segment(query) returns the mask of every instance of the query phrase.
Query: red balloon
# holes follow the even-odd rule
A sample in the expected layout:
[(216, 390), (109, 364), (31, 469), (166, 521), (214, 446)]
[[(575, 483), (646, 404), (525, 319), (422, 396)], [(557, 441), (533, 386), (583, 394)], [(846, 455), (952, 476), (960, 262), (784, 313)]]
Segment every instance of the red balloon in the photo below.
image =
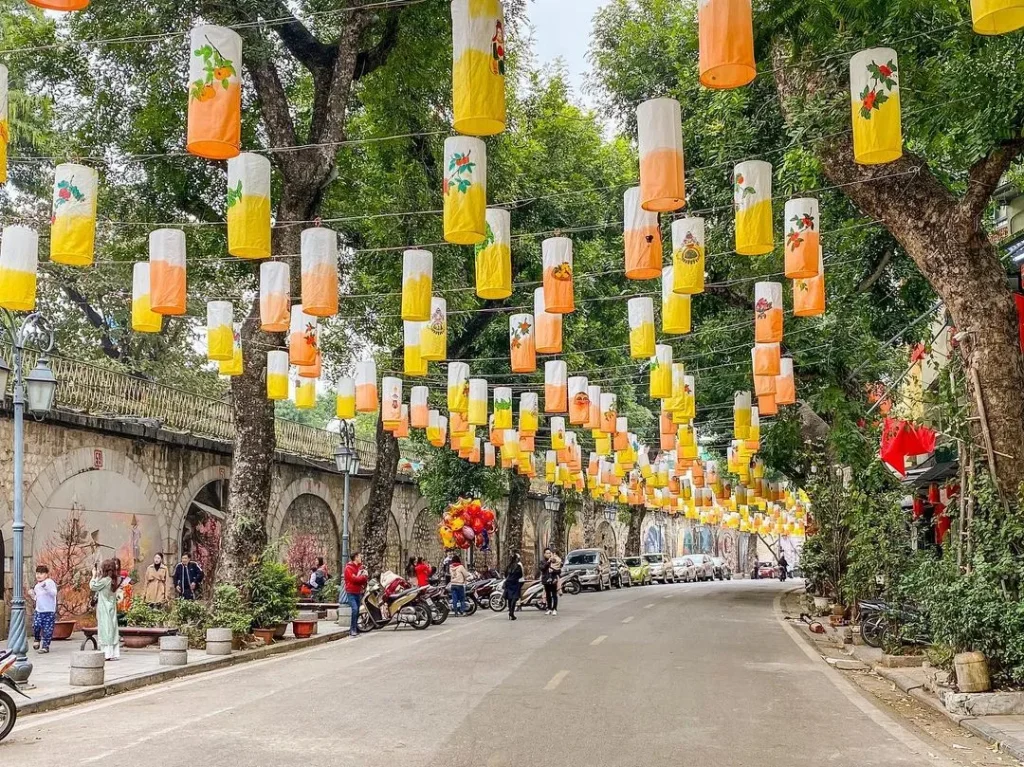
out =
[(478, 534), (484, 530), (486, 526), (485, 521), (479, 518), (475, 518), (472, 522), (471, 526), (475, 533)]

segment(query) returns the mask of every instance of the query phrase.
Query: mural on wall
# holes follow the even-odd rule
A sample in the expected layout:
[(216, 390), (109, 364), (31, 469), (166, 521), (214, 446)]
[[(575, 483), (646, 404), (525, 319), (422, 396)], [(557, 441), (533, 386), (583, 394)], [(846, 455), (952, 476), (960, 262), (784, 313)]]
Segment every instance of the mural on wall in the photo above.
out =
[(48, 567), (50, 578), (56, 583), (58, 591), (58, 619), (62, 620), (77, 617), (87, 612), (90, 595), (89, 584), (92, 566), (102, 555), (98, 541), (99, 531), (90, 532), (84, 523), (80, 509), (72, 508), (64, 518), (59, 521), (36, 556), (37, 563)]
[[(227, 496), (229, 488), (228, 479), (211, 481), (203, 487), (191, 502), (183, 524), (179, 552), (188, 554), (208, 575), (216, 571), (220, 553), (224, 514), (227, 504)], [(203, 589), (212, 588), (213, 577), (204, 578)]]
[(609, 557), (613, 558), (618, 556), (618, 551), (615, 534), (611, 524), (607, 521), (603, 521), (598, 524), (597, 531), (598, 547), (604, 550)]
[(656, 553), (665, 551), (665, 532), (664, 527), (658, 524), (651, 524), (647, 529), (646, 533), (643, 538), (643, 542), (642, 553)]

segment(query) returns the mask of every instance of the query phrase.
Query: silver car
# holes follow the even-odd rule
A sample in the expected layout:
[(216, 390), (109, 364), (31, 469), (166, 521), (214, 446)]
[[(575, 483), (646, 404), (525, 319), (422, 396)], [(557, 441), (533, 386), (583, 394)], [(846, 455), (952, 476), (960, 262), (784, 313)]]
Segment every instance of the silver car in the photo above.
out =
[(697, 581), (714, 581), (714, 565), (711, 557), (705, 554), (691, 554), (686, 556), (693, 564), (695, 568), (695, 576)]
[(579, 572), (581, 587), (590, 588), (600, 591), (611, 588), (611, 571), (609, 559), (604, 551), (600, 549), (579, 549), (568, 553), (563, 564), (563, 576), (572, 572)]
[(677, 557), (672, 559), (672, 565), (675, 576), (677, 582), (683, 582), (687, 583), (696, 581), (696, 568), (692, 561), (687, 557)]
[(673, 567), (671, 561), (662, 553), (649, 553), (642, 555), (643, 559), (649, 566), (652, 581), (658, 581), (662, 583), (675, 583), (676, 579)]

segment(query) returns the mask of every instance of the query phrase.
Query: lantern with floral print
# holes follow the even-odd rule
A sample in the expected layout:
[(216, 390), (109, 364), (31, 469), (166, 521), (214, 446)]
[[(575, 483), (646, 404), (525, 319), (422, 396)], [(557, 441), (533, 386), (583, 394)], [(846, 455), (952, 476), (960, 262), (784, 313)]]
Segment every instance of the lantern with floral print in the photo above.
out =
[(618, 413), (617, 404), (617, 397), (614, 393), (602, 392), (600, 397), (601, 407), (601, 421), (600, 430), (604, 433), (610, 435), (615, 433)]
[[(499, 429), (509, 429), (513, 428), (513, 400), (512, 389), (509, 387), (494, 387), (493, 394), (494, 428)], [(537, 431), (534, 427), (533, 432)]]
[(183, 315), (186, 310), (186, 248), (184, 231), (176, 229), (158, 229), (149, 234), (150, 290), (150, 305), (152, 310), (162, 315)]
[(768, 376), (773, 377), (779, 375), (780, 371), (781, 350), (779, 343), (755, 343), (752, 352), (753, 367), (755, 376)]
[(525, 392), (520, 396), (519, 413), (519, 431), (522, 436), (532, 436), (536, 434), (539, 427), (539, 410), (538, 395), (533, 392)]
[(410, 397), (410, 424), (412, 428), (420, 428), (424, 429), (428, 427), (429, 409), (428, 401), (429, 397), (429, 389), (425, 386), (415, 386), (411, 388)]
[(402, 392), (402, 379), (386, 375), (382, 378), (381, 387), (382, 394), (381, 403), (381, 418), (383, 422), (397, 425), (401, 420)]
[(431, 309), (430, 318), (421, 326), (420, 353), (423, 360), (430, 361), (437, 361), (444, 360), (447, 355), (447, 301), (443, 298), (435, 296), (431, 298)]
[(738, 440), (744, 440), (748, 438), (750, 428), (751, 410), (751, 396), (749, 391), (741, 391), (734, 394), (734, 437)]
[(802, 279), (815, 276), (818, 272), (819, 264), (820, 233), (819, 228), (818, 200), (811, 198), (789, 199), (785, 205), (785, 213), (784, 217), (786, 234), (785, 257), (785, 277), (792, 279)]
[(240, 326), (236, 323), (233, 328), (233, 350), (232, 359), (227, 361), (220, 361), (218, 364), (218, 371), (221, 376), (232, 377), (241, 376), (244, 372), (244, 363), (243, 352), (240, 339)]
[(772, 167), (768, 162), (754, 160), (737, 163), (734, 172), (734, 196), (736, 252), (741, 255), (756, 256), (770, 253), (774, 248), (774, 241), (772, 215)]
[[(38, 233), (33, 229), (20, 225), (12, 225), (4, 227), (0, 240), (0, 307), (12, 311), (30, 311), (35, 308), (38, 260)], [(147, 294), (149, 289), (147, 284), (146, 289)]]
[(212, 160), (225, 160), (239, 155), (241, 132), (241, 85), (242, 39), (235, 31), (224, 27), (206, 25), (193, 28), (190, 34), (190, 46), (187, 143), (186, 148), (189, 153)]
[(669, 335), (690, 333), (692, 328), (692, 301), (690, 295), (673, 292), (674, 276), (674, 266), (668, 266), (663, 269), (662, 292), (662, 332)]
[(362, 413), (377, 413), (378, 407), (377, 369), (375, 360), (364, 360), (357, 362), (355, 370), (355, 403), (356, 411)]
[(566, 432), (565, 423), (565, 418), (560, 416), (550, 418), (551, 445), (554, 450), (563, 450), (565, 447), (565, 436)]
[(278, 350), (267, 352), (267, 370), (266, 379), (267, 399), (275, 401), (287, 400), (289, 393), (289, 361), (287, 352)]
[(536, 352), (534, 319), (532, 314), (514, 314), (510, 316), (509, 329), (511, 368), (513, 373), (531, 373), (536, 371)]
[(338, 381), (336, 393), (336, 415), (339, 419), (346, 420), (350, 420), (356, 418), (356, 387), (354, 378), (350, 377), (343, 377)]
[(449, 412), (454, 413), (466, 414), (468, 410), (469, 384), (470, 369), (468, 364), (463, 362), (451, 362), (448, 366), (447, 399)]
[(8, 148), (10, 136), (9, 129), (9, 116), (8, 101), (9, 97), (8, 86), (8, 68), (0, 63), (0, 184), (6, 183), (8, 172)]
[(453, 127), (459, 133), (477, 136), (495, 135), (504, 131), (506, 119), (505, 101), (506, 45), (504, 16), (500, 0), (451, 0), (453, 53)]
[(778, 343), (782, 341), (783, 333), (783, 317), (782, 284), (774, 282), (758, 282), (755, 286), (755, 342), (760, 343)]
[(563, 322), (562, 315), (547, 311), (543, 286), (534, 290), (535, 352), (542, 354), (559, 354), (562, 350), (562, 338)]
[(499, 300), (507, 298), (512, 294), (511, 237), (510, 212), (506, 209), (498, 208), (488, 208), (486, 212), (485, 237), (483, 241), (475, 246), (476, 295), (488, 300)]
[(775, 397), (777, 405), (787, 405), (796, 403), (794, 367), (792, 357), (783, 357), (780, 362), (780, 373), (776, 380)]
[(805, 279), (794, 280), (793, 287), (793, 294), (794, 316), (801, 317), (819, 316), (825, 312), (825, 280), (822, 251), (819, 246), (818, 261), (818, 274)]
[(422, 322), (414, 322), (404, 321), (403, 326), (404, 348), (403, 359), (403, 366), (404, 374), (409, 377), (421, 377), (426, 376), (428, 369), (428, 362), (422, 358), (420, 345), (422, 336)]
[(320, 227), (305, 229), (301, 235), (301, 290), (303, 310), (308, 314), (318, 317), (331, 317), (338, 313), (338, 282), (337, 267), (338, 259), (337, 234), (332, 230)]
[(569, 424), (583, 426), (588, 420), (590, 412), (590, 403), (587, 378), (583, 376), (573, 376), (568, 379), (568, 386)]
[(225, 301), (209, 301), (207, 305), (207, 339), (208, 359), (212, 361), (218, 361), (231, 360), (233, 353), (233, 306), (231, 302)]
[(403, 257), (403, 270), (401, 316), (403, 320), (420, 322), (427, 321), (430, 317), (432, 288), (433, 284), (433, 257), (430, 251), (416, 249), (405, 250)]
[(1024, 0), (971, 0), (971, 11), (974, 31), (979, 34), (986, 35), (999, 35), (1013, 32), (1024, 27)]
[(597, 385), (589, 384), (588, 389), (589, 411), (587, 420), (584, 424), (585, 428), (593, 430), (599, 430), (601, 423), (601, 387)]
[(317, 336), (318, 323), (316, 318), (304, 312), (301, 306), (294, 304), (291, 308), (291, 316), (289, 334), (289, 355), (291, 364), (298, 366), (314, 364), (318, 347)]
[(649, 297), (639, 297), (628, 299), (628, 317), (630, 332), (630, 354), (633, 359), (642, 359), (652, 357), (655, 352), (655, 337), (653, 300)]
[(483, 242), (486, 237), (487, 161), (485, 143), (479, 139), (461, 136), (447, 138), (444, 145), (443, 212), (445, 241), (461, 245), (473, 245)]
[(673, 350), (671, 346), (666, 344), (656, 344), (655, 353), (650, 360), (650, 380), (649, 389), (651, 399), (663, 399), (671, 397), (672, 391), (672, 378)]
[(672, 290), (676, 293), (686, 295), (695, 295), (703, 292), (705, 284), (705, 223), (703, 218), (695, 217), (687, 217), (672, 221), (672, 235), (673, 239)]
[(544, 240), (542, 244), (543, 260), (543, 286), (546, 312), (557, 314), (567, 314), (574, 311), (573, 279), (573, 255), (572, 240), (565, 237), (552, 237)]
[(290, 271), (288, 263), (272, 261), (260, 264), (260, 307), (261, 329), (267, 332), (284, 332), (289, 329), (290, 317)]
[[(136, 262), (133, 267), (132, 325), (132, 329), (137, 332), (148, 333), (159, 333), (162, 328), (162, 315), (152, 311), (150, 307), (150, 265), (145, 262)], [(9, 273), (4, 265), (0, 265), (0, 284), (2, 284), (3, 277)], [(33, 283), (32, 295), (34, 304), (34, 292), (35, 270), (32, 271)], [(4, 301), (0, 300), (0, 305), (4, 305)]]
[(867, 165), (887, 163), (900, 158), (903, 153), (898, 59), (895, 50), (888, 48), (871, 48), (857, 53), (850, 59), (850, 81), (854, 158), (857, 163)]
[(731, 89), (744, 86), (752, 82), (756, 75), (754, 51), (752, 0), (698, 0), (699, 51), (699, 75), (701, 84), (712, 89)]
[(641, 205), (644, 210), (656, 212), (668, 212), (678, 210), (685, 206), (685, 176), (680, 104), (673, 98), (658, 98), (642, 102), (637, 109), (638, 142), (639, 146)]
[(488, 408), (487, 404), (488, 392), (488, 385), (486, 379), (476, 378), (470, 378), (469, 387), (467, 419), (470, 426), (488, 426)]
[(662, 264), (662, 245), (657, 213), (645, 211), (641, 206), (641, 187), (635, 187), (627, 190), (624, 195), (624, 235), (625, 257), (625, 276), (629, 279), (640, 280), (653, 279), (661, 276)]
[(50, 260), (56, 263), (74, 266), (89, 266), (93, 261), (94, 255), (97, 208), (98, 174), (94, 169), (74, 163), (57, 165), (55, 172), (50, 237)]
[(271, 164), (267, 156), (246, 152), (227, 160), (227, 228), (228, 252), (236, 257), (256, 259), (267, 258), (271, 256)]
[(567, 366), (565, 362), (560, 360), (550, 360), (545, 363), (545, 413), (566, 413), (568, 409), (567, 375)]

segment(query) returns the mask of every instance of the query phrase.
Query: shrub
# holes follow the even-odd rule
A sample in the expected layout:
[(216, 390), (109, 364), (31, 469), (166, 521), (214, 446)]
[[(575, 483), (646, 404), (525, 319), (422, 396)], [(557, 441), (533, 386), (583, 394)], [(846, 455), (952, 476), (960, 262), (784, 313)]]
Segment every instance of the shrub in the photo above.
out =
[(205, 647), (205, 636), (206, 630), (210, 625), (209, 621), (210, 613), (207, 605), (203, 601), (179, 599), (173, 603), (170, 619), (171, 623), (178, 628), (180, 634), (188, 637), (190, 647), (194, 649), (201, 649)]
[(241, 594), (235, 586), (224, 584), (215, 588), (208, 621), (210, 627), (221, 628), (230, 628), (236, 635), (246, 635), (250, 633), (253, 621), (253, 615), (244, 605)]
[(168, 618), (168, 614), (165, 610), (154, 608), (138, 598), (132, 602), (131, 608), (124, 614), (124, 625), (131, 627), (148, 628), (161, 626), (165, 625)]
[(268, 548), (264, 553), (261, 563), (251, 576), (246, 589), (255, 627), (267, 628), (290, 621), (297, 613), (297, 602), (298, 592), (297, 581), (285, 564), (275, 561), (272, 551)]

